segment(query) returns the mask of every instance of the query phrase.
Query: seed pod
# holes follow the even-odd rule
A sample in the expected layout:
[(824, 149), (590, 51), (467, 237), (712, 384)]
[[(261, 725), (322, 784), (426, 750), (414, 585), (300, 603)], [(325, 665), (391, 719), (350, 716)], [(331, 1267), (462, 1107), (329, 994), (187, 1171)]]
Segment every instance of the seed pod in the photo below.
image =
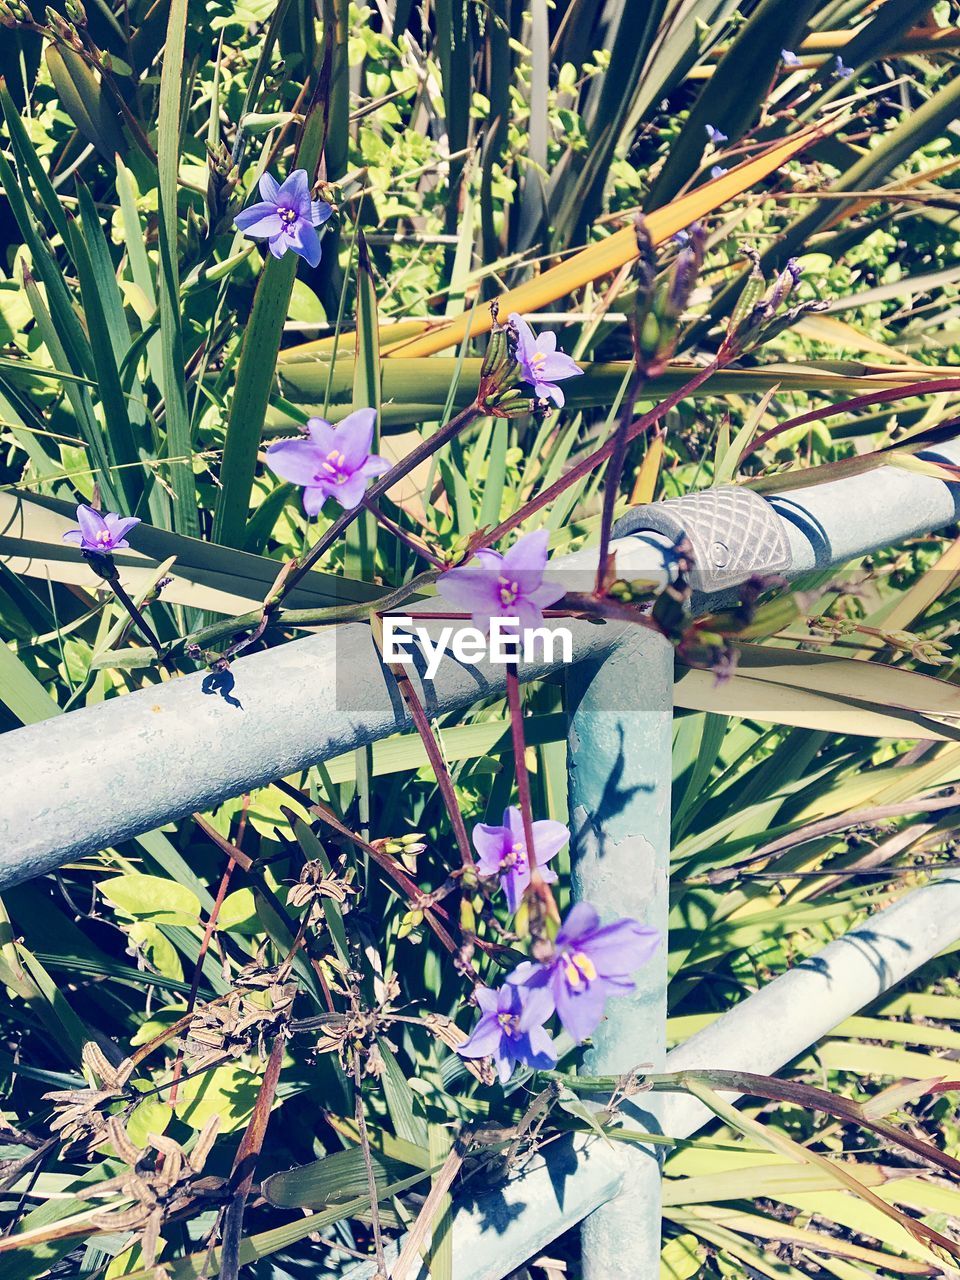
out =
[(759, 263), (759, 255), (753, 250), (749, 249), (745, 251), (752, 261), (752, 266), (740, 295), (731, 315), (728, 325), (728, 335), (737, 333), (743, 323), (752, 312), (760, 300), (764, 287), (764, 280)]

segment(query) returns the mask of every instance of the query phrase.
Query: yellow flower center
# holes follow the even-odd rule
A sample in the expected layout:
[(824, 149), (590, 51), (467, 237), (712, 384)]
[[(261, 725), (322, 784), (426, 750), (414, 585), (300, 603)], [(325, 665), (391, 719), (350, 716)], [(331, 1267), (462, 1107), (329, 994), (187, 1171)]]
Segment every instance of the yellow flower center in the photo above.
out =
[(515, 581), (510, 581), (500, 576), (498, 580), (499, 586), (499, 596), (502, 605), (507, 606), (511, 605), (516, 601), (520, 594), (519, 584)]
[(351, 477), (346, 467), (345, 454), (334, 448), (327, 456), (326, 460), (321, 464), (323, 472), (327, 472), (326, 476), (318, 476), (318, 479), (328, 479), (339, 485), (344, 483)]
[(500, 864), (501, 870), (506, 870), (525, 867), (526, 863), (526, 853), (525, 846), (520, 842), (516, 842), (508, 852), (503, 855)]
[(109, 545), (111, 541), (110, 531), (105, 529), (97, 533), (95, 539), (96, 542), (101, 545)]
[(530, 360), (530, 364), (534, 371), (538, 373), (542, 370), (547, 358), (546, 353), (536, 351)]
[(569, 986), (574, 989), (578, 989), (583, 985), (588, 985), (597, 978), (597, 970), (591, 959), (584, 952), (576, 952), (571, 955), (565, 956), (562, 961), (564, 976)]
[(515, 1038), (520, 1034), (519, 1017), (516, 1015), (505, 1013), (499, 1013), (497, 1017), (498, 1024), (508, 1036)]
[(289, 226), (297, 222), (299, 216), (297, 210), (289, 207), (279, 206), (276, 211), (282, 222)]

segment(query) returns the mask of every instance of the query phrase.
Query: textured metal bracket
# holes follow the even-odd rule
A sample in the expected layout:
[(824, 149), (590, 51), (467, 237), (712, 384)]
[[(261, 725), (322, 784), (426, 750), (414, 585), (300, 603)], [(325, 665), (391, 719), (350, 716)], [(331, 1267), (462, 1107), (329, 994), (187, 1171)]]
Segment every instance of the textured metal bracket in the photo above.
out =
[(658, 532), (674, 540), (685, 534), (694, 553), (691, 583), (694, 590), (708, 594), (731, 588), (755, 575), (779, 572), (789, 568), (791, 561), (790, 547), (781, 519), (763, 497), (746, 488), (725, 486), (709, 489), (680, 498), (632, 508), (615, 524), (614, 535), (620, 537), (645, 531)]

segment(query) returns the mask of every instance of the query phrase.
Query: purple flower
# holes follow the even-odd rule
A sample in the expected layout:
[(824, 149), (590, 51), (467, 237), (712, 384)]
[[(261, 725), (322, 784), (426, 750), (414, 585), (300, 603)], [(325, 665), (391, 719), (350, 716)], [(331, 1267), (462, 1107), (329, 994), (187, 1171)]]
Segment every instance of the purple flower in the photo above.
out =
[[(504, 811), (502, 827), (480, 823), (474, 827), (472, 837), (474, 846), (479, 856), (477, 867), (482, 876), (499, 876), (511, 912), (517, 912), (524, 893), (531, 881), (531, 868), (529, 862), (521, 812), (517, 807), (509, 807)], [(561, 823), (551, 820), (541, 820), (532, 822), (532, 828), (536, 865), (544, 882), (555, 883), (558, 876), (544, 865), (557, 854), (569, 840), (569, 829)]]
[(595, 907), (581, 901), (572, 907), (557, 936), (553, 959), (543, 964), (522, 963), (508, 981), (533, 989), (549, 989), (556, 1010), (565, 1029), (579, 1042), (587, 1038), (602, 1020), (605, 1002), (609, 997), (626, 995), (635, 988), (629, 975), (652, 958), (660, 942), (659, 931), (628, 918), (603, 926)]
[(843, 62), (842, 57), (838, 54), (835, 59), (835, 68), (833, 74), (838, 79), (846, 79), (854, 75), (854, 69)]
[(442, 575), (437, 584), (438, 593), (456, 607), (470, 612), (475, 625), (486, 633), (493, 617), (514, 619), (524, 628), (536, 627), (543, 623), (542, 609), (556, 602), (566, 593), (562, 585), (542, 581), (547, 562), (548, 530), (540, 530), (520, 538), (506, 554), (483, 549), (465, 566), (452, 569)]
[(787, 49), (781, 49), (781, 60), (785, 66), (795, 67), (800, 65), (800, 57), (794, 52)]
[(107, 556), (115, 550), (127, 548), (129, 544), (124, 536), (141, 522), (137, 517), (121, 517), (118, 513), (109, 512), (104, 515), (84, 503), (77, 506), (77, 519), (80, 527), (68, 531), (62, 535), (63, 541), (79, 545), (81, 550)]
[(710, 171), (710, 176), (715, 179), (727, 173), (729, 171), (726, 167), (718, 165), (713, 165)]
[(706, 124), (705, 129), (709, 142), (716, 146), (723, 144), (729, 140), (727, 135), (711, 124)]
[(518, 340), (517, 357), (521, 367), (522, 380), (533, 386), (535, 394), (539, 399), (552, 399), (559, 408), (565, 404), (564, 393), (555, 383), (571, 377), (581, 375), (582, 371), (573, 359), (557, 349), (556, 333), (548, 332), (535, 336), (530, 326), (516, 312), (509, 316), (510, 324), (515, 328)]
[(390, 469), (389, 460), (370, 452), (377, 410), (368, 408), (353, 411), (336, 428), (324, 419), (312, 418), (307, 423), (308, 438), (277, 442), (267, 449), (267, 465), (281, 478), (304, 487), (303, 506), (308, 515), (318, 515), (327, 497), (332, 497), (346, 510), (351, 510), (361, 503), (369, 479)]
[(501, 1083), (506, 1083), (518, 1061), (535, 1069), (551, 1069), (557, 1061), (557, 1053), (552, 1040), (543, 1025), (553, 1012), (552, 998), (546, 988), (533, 989), (507, 983), (496, 990), (478, 987), (474, 994), (482, 1014), (469, 1039), (457, 1049), (460, 1055), (469, 1058), (493, 1056)]
[(289, 175), (281, 185), (267, 172), (259, 179), (259, 190), (263, 200), (243, 210), (235, 218), (234, 226), (248, 237), (267, 240), (270, 252), (278, 259), (291, 250), (306, 260), (311, 267), (317, 267), (321, 257), (321, 244), (316, 229), (330, 217), (333, 208), (328, 203), (311, 201), (307, 170), (299, 169)]

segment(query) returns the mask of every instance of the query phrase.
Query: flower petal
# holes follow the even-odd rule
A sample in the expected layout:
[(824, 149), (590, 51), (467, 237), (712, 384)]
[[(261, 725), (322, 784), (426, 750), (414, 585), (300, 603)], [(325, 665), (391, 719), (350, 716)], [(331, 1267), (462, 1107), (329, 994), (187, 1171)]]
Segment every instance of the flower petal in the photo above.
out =
[(310, 219), (316, 228), (326, 222), (332, 214), (333, 210), (332, 206), (325, 201), (313, 201), (311, 205)]
[(495, 577), (487, 570), (468, 566), (449, 570), (438, 579), (436, 586), (438, 594), (457, 609), (473, 613), (495, 613), (501, 608)]
[(522, 536), (503, 556), (501, 571), (501, 576), (511, 581), (516, 581), (525, 596), (540, 585), (548, 558), (549, 530), (541, 529)]
[(457, 1051), (461, 1056), (473, 1058), (487, 1056), (496, 1052), (500, 1045), (502, 1037), (502, 1030), (495, 1014), (491, 1013), (484, 1013), (476, 1025), (473, 1031), (466, 1041), (460, 1045)]
[(271, 237), (268, 241), (268, 247), (271, 254), (278, 259), (282, 258), (288, 250), (290, 246), (288, 237), (284, 230)]
[(534, 846), (538, 867), (553, 858), (569, 841), (570, 833), (565, 825), (556, 820), (536, 820), (532, 824)]
[[(540, 1026), (533, 1026), (527, 1034), (527, 1040), (529, 1044), (529, 1051), (522, 1055), (522, 1061), (527, 1065), (537, 1070), (548, 1070), (556, 1063), (558, 1054), (554, 1042), (544, 1027)], [(520, 1047), (522, 1040), (518, 1045)]]
[(660, 940), (659, 930), (630, 919), (624, 919), (581, 936), (578, 946), (588, 954), (599, 974), (604, 977), (628, 976), (650, 960), (657, 950)]
[(341, 485), (331, 486), (330, 494), (347, 512), (361, 505), (366, 488), (366, 479), (361, 473), (357, 472)]
[(525, 891), (531, 880), (530, 870), (525, 866), (522, 868), (513, 866), (501, 875), (501, 884), (505, 893), (509, 911), (513, 914), (518, 910)]
[(277, 198), (278, 205), (294, 209), (301, 218), (309, 215), (311, 206), (308, 175), (306, 169), (298, 169), (290, 173), (278, 189)]
[(327, 454), (311, 439), (294, 439), (278, 442), (269, 446), (266, 452), (266, 461), (269, 468), (280, 477), (299, 485), (311, 485), (317, 483), (317, 475)]
[(307, 428), (310, 441), (318, 447), (318, 456), (325, 458), (336, 446), (335, 428), (327, 420), (320, 418), (310, 418), (307, 423)]
[(599, 989), (597, 983), (588, 984), (578, 991), (572, 991), (558, 969), (553, 988), (557, 1013), (563, 1026), (577, 1042), (581, 1042), (589, 1037), (602, 1020), (605, 1001), (603, 991)]
[(498, 874), (503, 855), (506, 850), (509, 834), (505, 828), (479, 823), (474, 826), (472, 833), (472, 842), (479, 858), (478, 868), (483, 875)]
[(390, 470), (392, 464), (387, 458), (375, 454), (371, 454), (359, 470), (365, 477), (370, 478), (381, 475)]
[(517, 356), (520, 361), (526, 363), (536, 352), (536, 338), (529, 324), (517, 313), (511, 313), (509, 317), (510, 324), (515, 328), (518, 338)]
[(538, 370), (542, 380), (548, 383), (554, 383), (568, 378), (582, 375), (583, 371), (573, 358), (562, 352), (562, 350), (548, 355)]
[(235, 217), (234, 227), (250, 238), (269, 238), (280, 234), (283, 229), (283, 223), (272, 203), (260, 202), (240, 211)]
[(519, 985), (518, 989), (523, 993), (522, 1000), (522, 1008), (519, 1024), (521, 1030), (527, 1032), (537, 1025), (542, 1025), (552, 1016), (554, 1009), (554, 1002), (553, 995), (548, 985), (528, 986)]
[(76, 517), (85, 541), (95, 545), (100, 534), (108, 531), (108, 526), (102, 515), (93, 508), (85, 504), (80, 504), (77, 508)]
[(565, 403), (565, 397), (563, 392), (556, 384), (549, 382), (539, 380), (534, 383), (534, 391), (536, 396), (542, 400), (552, 400), (557, 407), (562, 407)]
[(505, 1037), (501, 1040), (501, 1051), (494, 1055), (499, 1079), (502, 1086), (506, 1084), (513, 1072), (517, 1059), (511, 1049), (511, 1041)]
[(264, 172), (260, 178), (258, 184), (259, 190), (262, 200), (276, 207), (280, 186), (276, 179), (268, 172)]
[(558, 601), (565, 595), (567, 590), (566, 586), (556, 582), (544, 582), (533, 590), (526, 593), (526, 597), (529, 602), (538, 606), (541, 610), (550, 606)]
[(474, 998), (478, 1006), (482, 1011), (487, 1013), (491, 1012), (495, 1013), (499, 1011), (500, 1001), (500, 996), (498, 991), (490, 988), (478, 985), (474, 991)]
[(72, 529), (62, 534), (62, 540), (65, 542), (78, 545), (82, 545), (84, 541), (84, 535), (80, 529)]
[(599, 914), (591, 904), (584, 902), (577, 902), (571, 908), (558, 933), (556, 941), (558, 948), (566, 944), (576, 944), (582, 936), (598, 928), (600, 921)]
[(313, 517), (319, 515), (329, 495), (326, 486), (309, 486), (304, 489), (302, 501), (304, 510), (307, 515)]
[(315, 228), (307, 220), (301, 219), (289, 228), (288, 237), (291, 249), (300, 256), (313, 268), (317, 267), (321, 259), (322, 249), (320, 239)]
[(119, 540), (124, 538), (128, 532), (141, 523), (141, 519), (134, 517), (121, 517), (113, 513), (107, 513), (105, 520), (115, 545), (118, 545)]
[(357, 470), (370, 455), (377, 413), (374, 408), (364, 408), (353, 411), (336, 426), (335, 444), (344, 456), (347, 468)]

